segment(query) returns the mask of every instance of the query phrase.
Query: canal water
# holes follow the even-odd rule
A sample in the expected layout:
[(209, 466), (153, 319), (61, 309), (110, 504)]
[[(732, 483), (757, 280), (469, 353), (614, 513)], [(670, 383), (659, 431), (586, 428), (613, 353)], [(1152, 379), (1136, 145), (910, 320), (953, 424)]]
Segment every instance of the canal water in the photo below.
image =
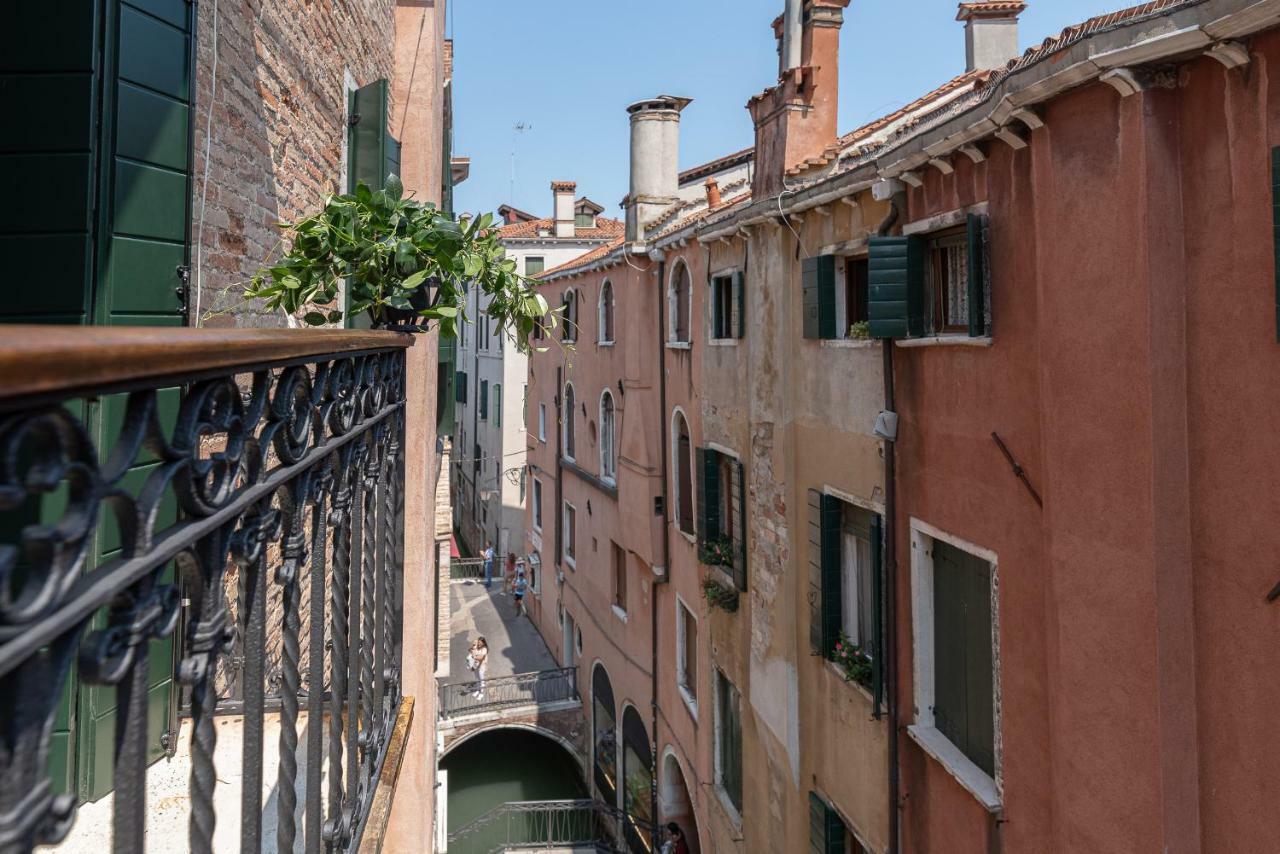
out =
[[(452, 833), (506, 802), (575, 799), (588, 797), (578, 765), (562, 747), (550, 739), (525, 730), (500, 730), (480, 735), (461, 745), (442, 760), (441, 766), (448, 773), (447, 818), (448, 833)], [(456, 852), (451, 845), (449, 854), (468, 854), (461, 846)]]

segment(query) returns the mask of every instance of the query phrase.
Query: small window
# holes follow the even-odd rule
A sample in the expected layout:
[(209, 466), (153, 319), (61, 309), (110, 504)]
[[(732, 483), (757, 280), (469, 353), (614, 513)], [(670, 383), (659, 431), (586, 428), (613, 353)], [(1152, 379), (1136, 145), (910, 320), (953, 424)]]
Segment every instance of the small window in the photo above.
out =
[(566, 502), (564, 506), (563, 554), (566, 562), (573, 566), (576, 560), (576, 510), (573, 506)]
[(480, 420), (487, 420), (489, 413), (489, 402), (488, 398), (489, 388), (489, 384), (487, 380), (481, 380), (478, 397), (479, 401), (479, 416)]
[(845, 302), (846, 322), (844, 326), (845, 338), (867, 338), (869, 333), (866, 326), (869, 322), (869, 290), (868, 279), (869, 263), (866, 257), (845, 259)]
[(613, 602), (614, 606), (624, 613), (627, 611), (627, 559), (625, 550), (616, 543), (611, 543)]
[(926, 272), (930, 297), (927, 307), (931, 310), (930, 327), (934, 333), (964, 333), (969, 329), (967, 236), (964, 228), (945, 232), (930, 239)]
[(810, 792), (810, 851), (822, 854), (870, 854), (870, 850), (863, 846), (855, 835), (848, 827), (838, 812), (816, 793)]
[(545, 444), (546, 438), (547, 408), (545, 403), (539, 403), (538, 418), (538, 439)]
[(494, 384), (493, 389), (493, 399), (492, 410), (493, 416), (492, 421), (494, 428), (500, 428), (502, 425), (502, 388), (501, 384)]
[(742, 728), (741, 715), (741, 698), (738, 690), (718, 669), (716, 673), (717, 697), (717, 710), (715, 752), (715, 782), (740, 816), (743, 804)]
[(540, 582), (541, 574), (540, 570), (541, 564), (541, 558), (539, 553), (535, 552), (529, 555), (527, 567), (529, 574), (528, 582), (530, 591), (536, 595), (541, 593)]
[(747, 590), (746, 508), (745, 469), (741, 462), (729, 454), (709, 448), (701, 448), (696, 451), (697, 486), (699, 507), (698, 534), (701, 562), (715, 566), (731, 576), (739, 590)]
[(589, 213), (579, 212), (575, 214), (575, 228), (595, 228), (595, 216)]
[(527, 256), (525, 259), (525, 275), (530, 277), (535, 276), (541, 273), (545, 270), (545, 258), (536, 256)]
[(611, 282), (607, 280), (602, 284), (599, 306), (598, 331), (599, 335), (598, 340), (601, 344), (614, 344), (614, 290)]
[(612, 484), (616, 481), (616, 420), (613, 396), (607, 388), (602, 394), (600, 404), (600, 478)]
[(677, 599), (677, 682), (687, 703), (696, 708), (697, 698), (697, 622), (693, 612), (688, 609), (683, 602)]
[(576, 416), (576, 405), (574, 387), (570, 384), (565, 386), (563, 416), (563, 457), (571, 462), (576, 459), (575, 453), (576, 447), (576, 432), (575, 428)]
[(565, 292), (562, 302), (562, 341), (569, 343), (576, 342), (578, 334), (578, 305), (575, 291), (571, 289)]
[(533, 526), (535, 530), (541, 531), (543, 526), (543, 492), (541, 479), (533, 478), (532, 499)]
[(668, 288), (668, 342), (673, 343), (690, 343), (691, 277), (686, 264), (682, 261), (677, 261)]
[(719, 275), (712, 278), (711, 301), (711, 338), (715, 340), (724, 340), (736, 337), (733, 322), (734, 308), (734, 277), (730, 275)]
[(672, 445), (675, 494), (675, 512), (674, 517), (681, 531), (691, 536), (695, 533), (693, 491), (693, 447), (687, 422), (683, 414), (677, 411), (673, 417), (672, 433), (673, 437)]

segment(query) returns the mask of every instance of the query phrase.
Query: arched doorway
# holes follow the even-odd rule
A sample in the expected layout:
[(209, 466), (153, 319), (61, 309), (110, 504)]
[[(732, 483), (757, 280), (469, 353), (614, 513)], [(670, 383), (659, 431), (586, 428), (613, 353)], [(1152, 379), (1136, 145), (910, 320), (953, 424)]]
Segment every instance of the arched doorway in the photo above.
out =
[(617, 734), (615, 705), (610, 679), (603, 665), (597, 662), (593, 669), (592, 680), (592, 755), (593, 775), (598, 798), (609, 805), (617, 805)]
[(700, 842), (693, 802), (683, 771), (673, 751), (668, 747), (662, 762), (659, 781), (659, 799), (660, 821), (663, 826), (673, 822), (680, 826), (692, 854), (700, 854)]
[(653, 755), (647, 730), (635, 706), (627, 706), (623, 715), (623, 809), (627, 816), (627, 839), (631, 851), (637, 854), (646, 854), (653, 850)]

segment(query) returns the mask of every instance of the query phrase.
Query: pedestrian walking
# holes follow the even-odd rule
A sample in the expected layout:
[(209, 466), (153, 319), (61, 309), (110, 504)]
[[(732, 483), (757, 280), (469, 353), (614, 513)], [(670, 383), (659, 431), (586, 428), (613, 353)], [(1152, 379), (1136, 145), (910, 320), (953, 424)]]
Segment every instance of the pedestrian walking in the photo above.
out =
[(524, 567), (519, 567), (516, 571), (513, 583), (513, 590), (515, 609), (518, 614), (522, 614), (526, 613), (524, 607), (524, 598), (528, 585)]
[(483, 699), (487, 669), (488, 648), (486, 639), (481, 635), (470, 646), (467, 659), (467, 667), (477, 674), (477, 688), (472, 697), (478, 700)]
[(514, 552), (509, 552), (507, 557), (506, 564), (503, 575), (503, 596), (514, 586), (517, 562)]
[(668, 840), (662, 845), (661, 854), (690, 854), (690, 850), (681, 828), (674, 822), (669, 822), (666, 827), (668, 834)]
[(492, 585), (493, 567), (495, 556), (495, 551), (493, 547), (492, 541), (486, 540), (486, 548), (482, 551), (484, 579), (483, 584), (486, 589), (491, 589)]

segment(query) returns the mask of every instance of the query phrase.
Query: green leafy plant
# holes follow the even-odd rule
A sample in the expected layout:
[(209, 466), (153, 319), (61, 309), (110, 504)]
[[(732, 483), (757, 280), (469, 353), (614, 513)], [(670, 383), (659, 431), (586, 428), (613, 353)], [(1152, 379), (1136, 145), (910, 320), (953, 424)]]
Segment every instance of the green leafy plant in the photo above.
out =
[(699, 560), (704, 564), (714, 566), (732, 567), (734, 563), (734, 544), (727, 538), (708, 540), (702, 543), (699, 552)]
[[(465, 322), (466, 289), (475, 285), (489, 298), (486, 312), (499, 329), (511, 332), (519, 349), (527, 351), (534, 328), (552, 329), (556, 321), (546, 302), (516, 270), (515, 260), (506, 259), (489, 214), (463, 222), (431, 205), (405, 197), (402, 182), (392, 174), (382, 190), (374, 191), (361, 182), (352, 194), (327, 196), (321, 210), (296, 222), (281, 224), (292, 245), (282, 258), (257, 272), (246, 289), (245, 297), (265, 299), (267, 308), (295, 315), (303, 311), (303, 322), (315, 326), (341, 322), (344, 317), (367, 313), (376, 326), (437, 322), (443, 338), (456, 338), (459, 324)], [(346, 309), (337, 304), (344, 281), (349, 291)]]
[(708, 576), (703, 579), (703, 592), (709, 607), (717, 607), (729, 612), (737, 612), (739, 601), (739, 596), (737, 590)]
[(872, 660), (869, 654), (847, 637), (844, 633), (841, 633), (832, 650), (831, 658), (842, 670), (846, 681), (854, 682), (866, 688), (871, 688), (874, 673)]
[(855, 340), (868, 340), (871, 338), (869, 321), (858, 321), (850, 326), (848, 337)]

